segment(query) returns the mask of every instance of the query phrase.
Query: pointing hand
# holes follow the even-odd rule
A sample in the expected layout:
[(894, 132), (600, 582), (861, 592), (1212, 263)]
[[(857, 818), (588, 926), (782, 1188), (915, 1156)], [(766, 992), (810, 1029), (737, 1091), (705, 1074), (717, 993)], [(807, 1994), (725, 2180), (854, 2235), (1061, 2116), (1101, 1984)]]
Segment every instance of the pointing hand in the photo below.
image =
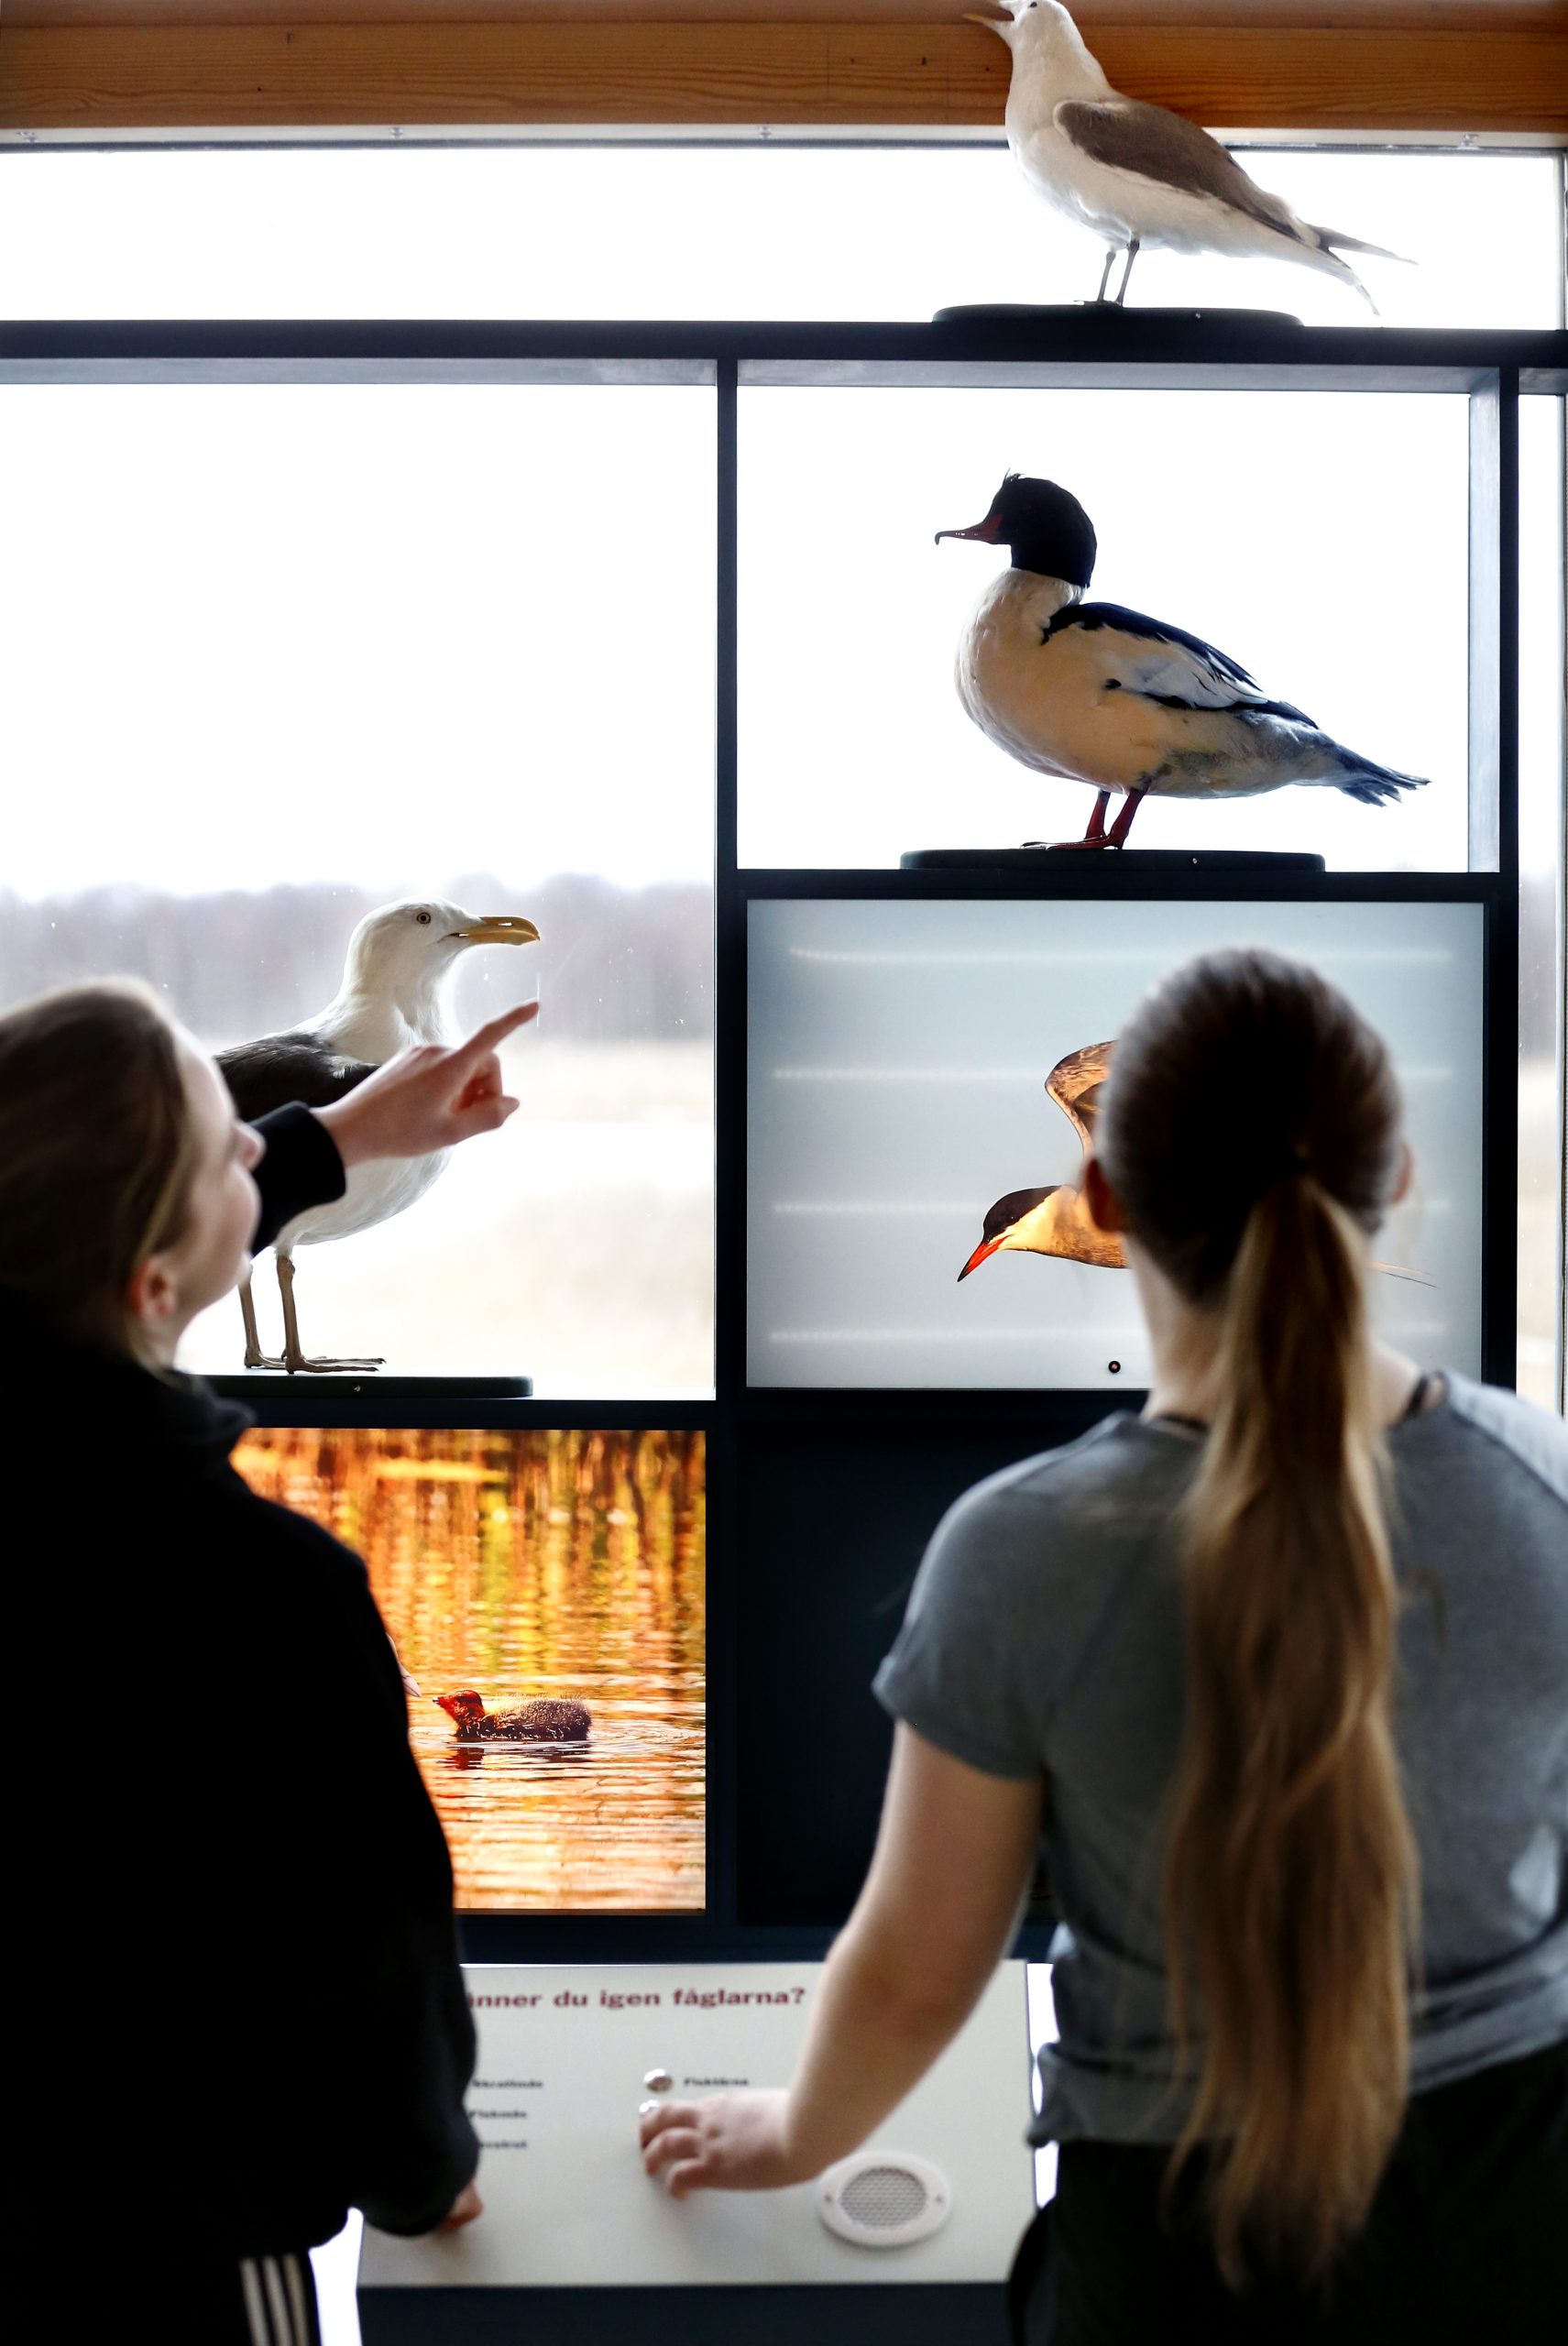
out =
[(314, 1112), (334, 1140), (345, 1168), (368, 1160), (422, 1156), (499, 1127), (516, 1110), (520, 1102), (505, 1093), (498, 1052), (500, 1043), (537, 1015), (539, 1003), (531, 1002), (490, 1020), (458, 1046), (421, 1045), (410, 1047), (385, 1064), (343, 1100)]

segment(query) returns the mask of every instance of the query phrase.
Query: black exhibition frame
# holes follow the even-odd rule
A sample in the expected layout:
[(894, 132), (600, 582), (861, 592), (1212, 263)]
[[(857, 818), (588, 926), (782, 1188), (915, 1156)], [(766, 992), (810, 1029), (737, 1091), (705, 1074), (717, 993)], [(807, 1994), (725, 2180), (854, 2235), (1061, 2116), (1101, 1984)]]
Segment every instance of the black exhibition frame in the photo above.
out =
[[(833, 1924), (773, 1920), (739, 1902), (740, 1852), (751, 1827), (740, 1805), (741, 1601), (746, 1562), (739, 1537), (746, 1448), (784, 1438), (846, 1454), (858, 1425), (879, 1442), (939, 1447), (943, 1432), (1039, 1449), (1073, 1437), (1113, 1405), (1103, 1392), (754, 1390), (745, 1387), (746, 920), (749, 904), (766, 897), (1070, 898), (1477, 903), (1485, 908), (1483, 1367), (1491, 1381), (1513, 1383), (1516, 1255), (1518, 991), (1518, 411), (1521, 395), (1568, 391), (1568, 334), (1307, 328), (1264, 313), (1118, 311), (1090, 306), (1072, 312), (970, 316), (927, 325), (577, 323), (0, 323), (0, 383), (473, 381), (707, 385), (715, 395), (717, 646), (716, 751), (716, 1362), (711, 1400), (477, 1400), (455, 1378), (414, 1400), (378, 1397), (373, 1379), (301, 1380), (269, 1422), (353, 1426), (700, 1428), (707, 1433), (708, 1674), (707, 1911), (700, 1916), (465, 1916), (465, 1952), (477, 1961), (806, 1959), (824, 1952)], [(1469, 399), (1470, 867), (1466, 874), (1309, 874), (1163, 858), (1050, 871), (743, 871), (738, 863), (738, 492), (743, 392), (749, 385), (932, 386), (1454, 392)], [(1028, 1924), (1018, 1952), (1043, 1954), (1046, 1926)], [(824, 1731), (806, 1712), (802, 1735)]]

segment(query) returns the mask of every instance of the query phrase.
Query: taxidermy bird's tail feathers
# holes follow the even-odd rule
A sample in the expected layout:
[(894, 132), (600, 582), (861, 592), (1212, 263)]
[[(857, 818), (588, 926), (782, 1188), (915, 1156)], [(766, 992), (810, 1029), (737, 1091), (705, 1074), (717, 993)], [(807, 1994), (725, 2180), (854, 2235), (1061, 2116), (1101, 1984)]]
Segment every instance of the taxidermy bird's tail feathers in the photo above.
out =
[(1413, 266), (1414, 262), (1409, 258), (1376, 245), (1316, 224), (1312, 224), (1313, 232), (1323, 247), (1349, 250), (1398, 262), (1401, 265)]
[(1387, 769), (1336, 742), (1330, 744), (1331, 754), (1344, 770), (1344, 778), (1335, 785), (1361, 803), (1375, 805), (1395, 802), (1404, 792), (1426, 786), (1426, 779)]

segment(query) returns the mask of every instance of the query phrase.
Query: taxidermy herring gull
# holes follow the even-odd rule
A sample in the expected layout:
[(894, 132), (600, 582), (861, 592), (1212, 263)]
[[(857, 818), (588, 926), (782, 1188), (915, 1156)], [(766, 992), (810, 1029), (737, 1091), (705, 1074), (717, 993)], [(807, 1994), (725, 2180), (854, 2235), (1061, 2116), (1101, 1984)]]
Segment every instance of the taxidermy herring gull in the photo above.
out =
[(1004, 122), (1009, 148), (1035, 193), (1109, 245), (1097, 299), (1103, 301), (1115, 256), (1124, 250), (1127, 260), (1114, 301), (1123, 302), (1133, 263), (1142, 246), (1291, 260), (1330, 274), (1354, 288), (1375, 312), (1376, 303), (1336, 247), (1396, 260), (1402, 258), (1347, 235), (1302, 221), (1286, 202), (1259, 186), (1220, 143), (1186, 117), (1115, 92), (1059, 0), (1009, 0), (1011, 18), (970, 15), (1006, 42), (1014, 59)]
[[(239, 1115), (248, 1122), (292, 1102), (321, 1108), (342, 1098), (398, 1052), (415, 1044), (449, 1044), (457, 1039), (449, 1019), (449, 992), (459, 958), (470, 946), (536, 942), (540, 934), (531, 920), (512, 915), (475, 916), (441, 900), (409, 900), (388, 904), (364, 916), (351, 936), (340, 991), (326, 1009), (299, 1026), (216, 1054)], [(283, 1354), (271, 1360), (261, 1353), (248, 1276), (239, 1289), (245, 1330), (245, 1365), (302, 1372), (366, 1371), (380, 1366), (379, 1359), (314, 1359), (305, 1355), (300, 1343), (294, 1299), (294, 1249), (362, 1232), (408, 1209), (438, 1179), (451, 1151), (440, 1150), (420, 1157), (378, 1159), (352, 1167), (342, 1199), (307, 1211), (285, 1225), (273, 1244), (286, 1332)]]
[[(959, 647), (956, 682), (964, 710), (991, 740), (1034, 772), (1088, 783), (1099, 793), (1087, 832), (1073, 847), (1120, 849), (1145, 795), (1219, 798), (1262, 794), (1291, 783), (1332, 787), (1372, 806), (1424, 784), (1420, 778), (1387, 769), (1336, 741), (1294, 705), (1269, 697), (1236, 662), (1196, 635), (1115, 604), (1084, 601), (1098, 547), (1092, 523), (1078, 500), (1053, 482), (1008, 474), (981, 522), (936, 535), (1007, 544), (1012, 563), (985, 590)], [(1113, 791), (1125, 801), (1108, 832), (1103, 817)]]

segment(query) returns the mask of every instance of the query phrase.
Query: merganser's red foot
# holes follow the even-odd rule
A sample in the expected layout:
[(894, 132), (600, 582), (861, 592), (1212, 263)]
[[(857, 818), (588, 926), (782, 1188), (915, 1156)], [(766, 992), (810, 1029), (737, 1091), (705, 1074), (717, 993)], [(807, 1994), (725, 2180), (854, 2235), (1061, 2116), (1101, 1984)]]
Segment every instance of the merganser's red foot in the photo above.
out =
[(1118, 848), (1124, 843), (1143, 792), (1129, 792), (1124, 806), (1109, 832), (1104, 829), (1104, 817), (1111, 795), (1108, 790), (1098, 793), (1086, 835), (1080, 840), (1062, 842), (1032, 841), (1025, 843), (1027, 847), (1055, 850)]
[(1098, 834), (1090, 833), (1080, 839), (1063, 841), (1051, 841), (1035, 840), (1023, 843), (1028, 848), (1058, 851), (1077, 851), (1083, 849), (1106, 849), (1121, 844), (1108, 834), (1102, 832)]

